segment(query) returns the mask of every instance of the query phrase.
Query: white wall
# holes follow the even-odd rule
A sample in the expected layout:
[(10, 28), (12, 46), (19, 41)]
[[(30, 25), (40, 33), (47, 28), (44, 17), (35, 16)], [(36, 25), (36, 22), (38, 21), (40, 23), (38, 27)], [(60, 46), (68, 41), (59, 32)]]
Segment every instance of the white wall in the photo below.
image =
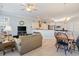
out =
[[(27, 32), (30, 32), (30, 30), (28, 30), (29, 28), (29, 26), (30, 28), (32, 23), (31, 18), (26, 17), (26, 19), (16, 18), (17, 17), (13, 17), (9, 18), (11, 19), (10, 23), (11, 21), (10, 25), (11, 25), (13, 30), (12, 33), (13, 35), (17, 35), (17, 26), (26, 26), (27, 27)], [(23, 20), (24, 21), (24, 25), (20, 25), (19, 22), (19, 21)]]
[[(17, 35), (17, 26), (26, 26), (27, 27), (27, 31), (30, 32), (32, 31), (28, 29), (31, 27), (32, 21), (33, 18), (25, 16), (27, 17), (25, 18), (24, 19), (20, 17), (21, 18), (17, 17), (11, 16), (7, 16), (8, 17), (10, 18), (10, 22), (9, 20), (10, 24), (11, 28), (12, 26), (12, 33), (11, 31), (12, 35)], [(19, 22), (19, 21), (23, 20), (24, 21), (24, 25), (20, 25)], [(4, 16), (0, 15), (2, 17), (4, 17), (5, 15)]]
[[(12, 27), (12, 33), (13, 35), (17, 35), (17, 26), (19, 26), (19, 21), (22, 20), (26, 23), (22, 26), (26, 26), (27, 28), (27, 32), (31, 32), (32, 31), (28, 29), (32, 29), (30, 28), (32, 24), (32, 22), (34, 19), (33, 18), (29, 16), (30, 17), (25, 16), (27, 17), (23, 19), (24, 18), (19, 17), (9, 16), (7, 17), (10, 17), (10, 24)], [(67, 25), (67, 29), (72, 31), (76, 34), (79, 35), (79, 17), (75, 17), (73, 18), (66, 23)], [(57, 23), (58, 26), (60, 24), (62, 27), (64, 23)], [(5, 15), (4, 14), (4, 16), (5, 16)], [(3, 16), (2, 15), (2, 17), (3, 17)]]
[(68, 22), (63, 23), (65, 22), (57, 22), (56, 25), (59, 25), (66, 28), (68, 30), (70, 30), (78, 33), (79, 31), (79, 17), (73, 17), (75, 18), (71, 18)]
[(73, 32), (74, 34), (79, 35), (79, 17), (76, 17), (72, 19), (68, 22), (67, 23), (67, 28)]
[[(79, 17), (73, 17), (75, 18), (71, 18), (67, 23), (66, 21), (66, 29), (71, 31), (71, 33), (72, 31), (75, 37), (76, 38), (79, 34)], [(58, 22), (60, 23), (56, 23), (56, 24), (61, 26), (64, 27), (64, 23), (60, 22), (62, 23)]]

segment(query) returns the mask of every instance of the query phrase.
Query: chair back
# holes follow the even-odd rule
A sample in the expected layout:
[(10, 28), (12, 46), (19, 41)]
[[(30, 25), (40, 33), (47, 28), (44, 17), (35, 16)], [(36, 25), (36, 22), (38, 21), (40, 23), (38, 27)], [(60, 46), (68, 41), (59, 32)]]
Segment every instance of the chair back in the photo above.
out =
[(79, 36), (78, 36), (76, 41), (76, 45), (79, 46)]
[(57, 41), (57, 42), (61, 41), (68, 42), (68, 35), (67, 37), (66, 33), (59, 32), (55, 32), (54, 34)]
[(4, 50), (3, 49), (3, 46), (1, 41), (0, 43), (0, 51)]

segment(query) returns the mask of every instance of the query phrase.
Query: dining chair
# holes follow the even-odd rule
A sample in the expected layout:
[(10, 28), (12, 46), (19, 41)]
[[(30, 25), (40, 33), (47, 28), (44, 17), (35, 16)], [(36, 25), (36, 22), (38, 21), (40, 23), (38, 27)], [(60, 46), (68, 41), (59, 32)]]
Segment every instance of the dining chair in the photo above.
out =
[(76, 42), (76, 45), (79, 53), (79, 37), (78, 35)]
[(65, 53), (65, 56), (68, 50), (68, 38), (66, 34), (61, 32), (56, 32), (54, 33), (56, 40), (56, 47), (58, 52), (59, 48), (61, 48), (62, 45)]

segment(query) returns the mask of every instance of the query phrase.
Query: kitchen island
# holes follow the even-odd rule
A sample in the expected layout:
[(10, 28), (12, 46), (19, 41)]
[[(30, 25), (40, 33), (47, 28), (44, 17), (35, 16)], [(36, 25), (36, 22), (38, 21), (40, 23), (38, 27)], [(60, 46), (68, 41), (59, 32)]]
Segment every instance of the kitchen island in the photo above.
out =
[(34, 32), (40, 32), (44, 40), (45, 39), (53, 39), (54, 37), (54, 30), (31, 30)]

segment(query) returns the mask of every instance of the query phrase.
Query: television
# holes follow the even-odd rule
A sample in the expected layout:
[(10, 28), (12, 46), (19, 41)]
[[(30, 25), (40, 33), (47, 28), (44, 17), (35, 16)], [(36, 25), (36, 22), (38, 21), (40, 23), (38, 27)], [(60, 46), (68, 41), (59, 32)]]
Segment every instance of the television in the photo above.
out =
[(25, 35), (26, 33), (26, 26), (18, 26), (18, 35)]
[(18, 31), (26, 31), (26, 27), (24, 26), (18, 26)]

